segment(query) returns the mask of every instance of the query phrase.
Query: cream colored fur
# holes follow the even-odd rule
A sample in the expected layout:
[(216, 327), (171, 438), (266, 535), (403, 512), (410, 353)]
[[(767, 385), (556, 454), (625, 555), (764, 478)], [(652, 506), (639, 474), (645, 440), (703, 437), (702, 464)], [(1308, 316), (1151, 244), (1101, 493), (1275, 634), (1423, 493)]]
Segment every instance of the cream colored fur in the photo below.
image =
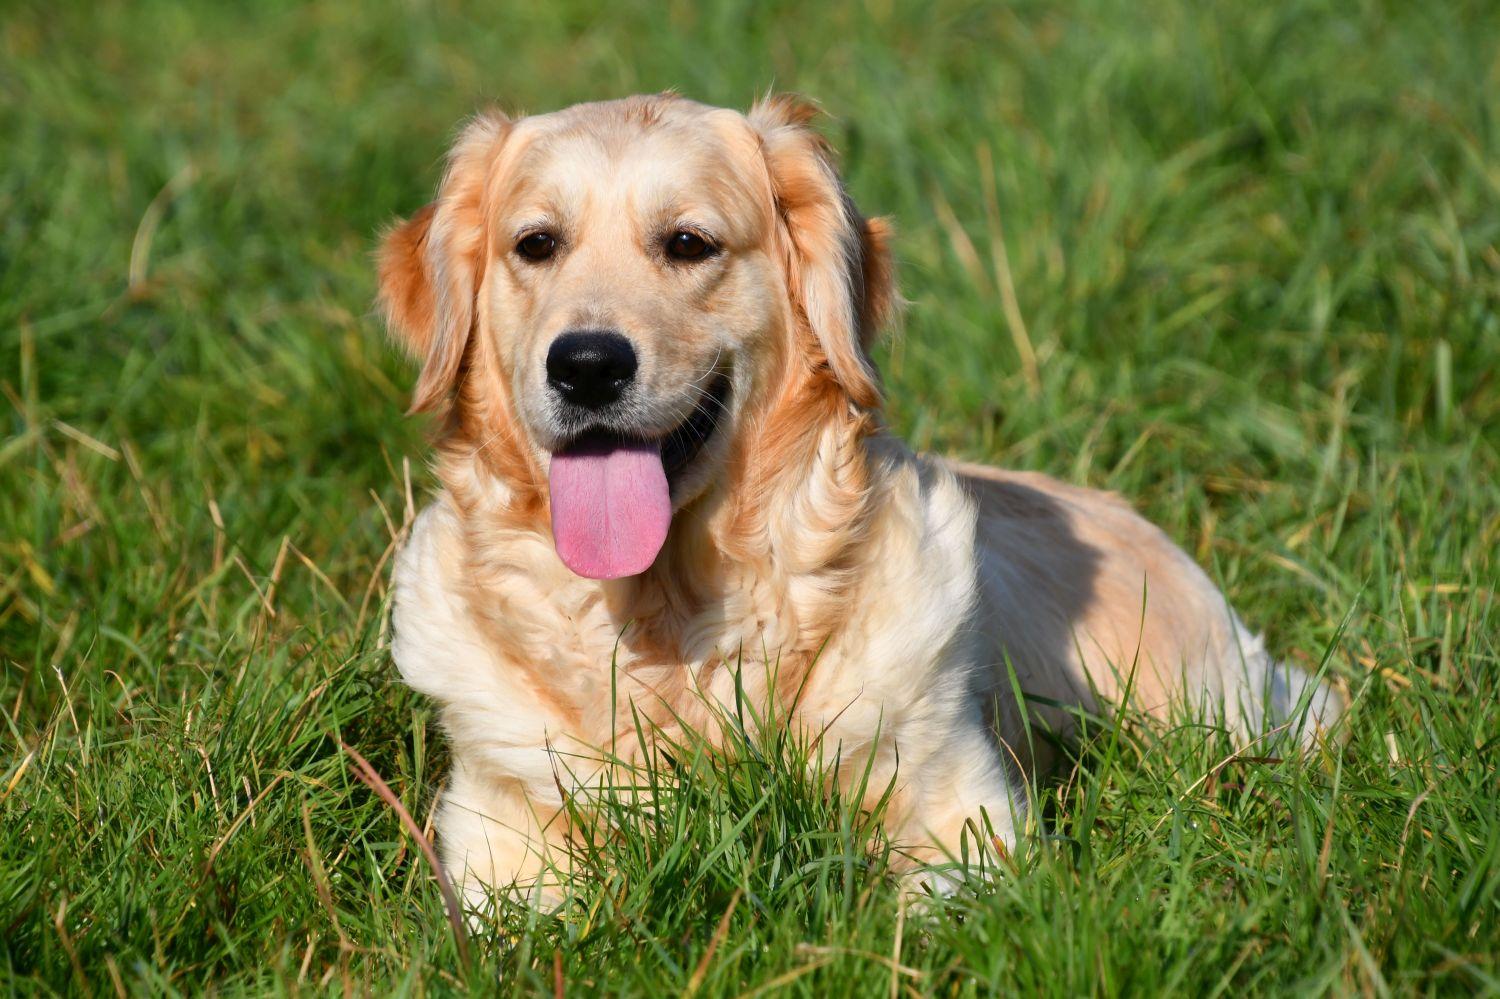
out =
[[(890, 294), (884, 229), (853, 214), (799, 105), (771, 102), (745, 118), (665, 96), (589, 107), (516, 124), (489, 119), (459, 144), (462, 157), (489, 143), (473, 179), (448, 182), (437, 204), (387, 239), (381, 289), (396, 328), (428, 363), (422, 405), (454, 389), (437, 465), (445, 489), (419, 516), (395, 566), (394, 658), (405, 681), (438, 703), (454, 761), (437, 824), (443, 857), (477, 903), (493, 888), (540, 886), (568, 839), (562, 798), (590, 779), (603, 751), (636, 747), (631, 709), (660, 724), (707, 726), (710, 703), (733, 703), (737, 681), (749, 699), (777, 704), (856, 774), (871, 762), (870, 787), (894, 780), (887, 832), (918, 861), (938, 861), (956, 851), (965, 824), (986, 814), (1002, 846), (1012, 843), (1027, 809), (1023, 773), (1049, 761), (1032, 757), (1012, 692), (1011, 668), (1025, 693), (1091, 710), (1118, 699), (1163, 717), (1173, 704), (1188, 704), (1248, 740), (1280, 724), (1306, 744), (1339, 713), (1338, 697), (1298, 670), (1274, 663), (1203, 572), (1173, 543), (1116, 497), (1044, 478), (918, 456), (880, 427), (878, 394), (864, 349)], [(645, 575), (602, 583), (574, 576), (555, 555), (545, 513), (546, 434), (530, 375), (540, 344), (555, 331), (546, 309), (584, 301), (596, 316), (619, 299), (618, 320), (659, 363), (664, 394), (715, 358), (733, 358), (737, 400), (678, 502), (666, 548)], [(628, 158), (633, 143), (717, 143), (738, 178), (713, 210), (738, 220), (712, 298), (682, 290), (683, 277), (581, 257), (553, 272), (505, 271), (508, 234), (486, 235), (506, 206), (485, 201), (564, 169), (534, 151), (561, 127), (599, 139), (597, 160), (560, 145), (575, 196), (595, 183), (645, 184), (610, 172), (610, 155)], [(442, 301), (467, 288), (468, 341), (454, 332)], [(586, 199), (567, 209), (581, 247), (589, 229)], [(681, 325), (682, 347), (659, 342), (662, 315)], [(507, 130), (541, 134), (524, 147), (502, 148)], [(1068, 714), (1042, 707), (1040, 720), (1066, 731)], [(467, 232), (461, 256), (443, 256), (455, 232)], [(654, 286), (651, 309), (626, 300)], [(720, 339), (692, 341), (706, 323)]]

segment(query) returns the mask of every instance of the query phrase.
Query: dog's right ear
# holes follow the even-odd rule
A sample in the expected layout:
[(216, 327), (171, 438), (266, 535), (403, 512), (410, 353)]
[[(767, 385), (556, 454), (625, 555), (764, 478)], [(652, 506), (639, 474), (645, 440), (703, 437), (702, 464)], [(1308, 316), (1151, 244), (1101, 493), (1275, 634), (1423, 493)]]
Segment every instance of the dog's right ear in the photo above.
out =
[(890, 227), (884, 219), (863, 219), (842, 185), (828, 144), (810, 125), (818, 113), (814, 105), (789, 95), (767, 97), (754, 106), (746, 117), (757, 135), (769, 175), (776, 211), (784, 233), (790, 290), (838, 383), (857, 405), (874, 409), (881, 404), (880, 380), (869, 354), (874, 337), (898, 304), (889, 247)]
[(409, 410), (414, 413), (438, 408), (454, 386), (473, 325), (475, 298), (482, 281), (487, 254), (488, 208), (485, 195), (491, 171), (510, 128), (510, 121), (496, 111), (475, 116), (463, 129), (448, 158), (448, 164), (436, 200), (384, 234), (378, 254), (379, 300), (393, 336), (422, 366)]

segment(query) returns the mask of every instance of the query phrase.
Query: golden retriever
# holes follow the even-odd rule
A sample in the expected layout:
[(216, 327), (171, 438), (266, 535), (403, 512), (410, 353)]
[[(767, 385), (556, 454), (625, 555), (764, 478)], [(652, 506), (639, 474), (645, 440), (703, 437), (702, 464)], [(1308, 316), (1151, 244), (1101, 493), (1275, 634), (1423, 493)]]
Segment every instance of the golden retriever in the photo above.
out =
[(887, 224), (855, 211), (806, 102), (773, 96), (743, 115), (667, 94), (588, 104), (518, 120), (485, 112), (462, 128), (435, 201), (386, 235), (379, 256), (380, 297), (392, 331), (422, 364), (412, 408), (442, 413), (436, 467), (444, 491), (417, 519), (394, 569), (394, 659), (407, 682), (439, 703), (454, 762), (437, 823), (444, 858), (476, 903), (497, 887), (539, 885), (569, 836), (563, 798), (604, 750), (639, 746), (632, 724), (703, 725), (715, 705), (742, 696), (778, 705), (875, 790), (892, 787), (885, 827), (918, 864), (954, 855), (967, 822), (987, 815), (999, 844), (1011, 843), (1027, 802), (1020, 774), (1032, 765), (1012, 677), (1052, 728), (1067, 730), (1070, 707), (1125, 700), (1150, 713), (1187, 703), (1247, 740), (1278, 725), (1306, 743), (1341, 710), (1337, 695), (1299, 670), (1274, 663), (1191, 559), (1115, 496), (1021, 474), (916, 455), (881, 423), (882, 387), (868, 350), (896, 303)]

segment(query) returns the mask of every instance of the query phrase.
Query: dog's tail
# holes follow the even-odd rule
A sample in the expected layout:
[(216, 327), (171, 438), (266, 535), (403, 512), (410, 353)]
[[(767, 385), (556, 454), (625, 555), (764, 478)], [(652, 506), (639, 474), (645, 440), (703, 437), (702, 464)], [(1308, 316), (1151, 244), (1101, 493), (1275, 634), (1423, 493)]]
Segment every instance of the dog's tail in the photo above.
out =
[(1325, 678), (1320, 678), (1292, 664), (1276, 661), (1265, 649), (1261, 637), (1246, 632), (1236, 620), (1240, 649), (1240, 676), (1236, 680), (1231, 666), (1222, 695), (1230, 726), (1242, 743), (1273, 743), (1292, 738), (1305, 749), (1312, 749), (1335, 725), (1346, 709), (1345, 697)]

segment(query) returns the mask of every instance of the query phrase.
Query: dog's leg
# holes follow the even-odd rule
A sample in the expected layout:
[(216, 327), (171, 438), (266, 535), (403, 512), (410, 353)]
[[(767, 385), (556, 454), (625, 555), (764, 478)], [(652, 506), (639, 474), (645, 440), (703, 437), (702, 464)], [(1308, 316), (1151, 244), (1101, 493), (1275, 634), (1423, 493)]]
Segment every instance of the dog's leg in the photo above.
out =
[(901, 768), (911, 778), (902, 781), (907, 799), (903, 819), (891, 833), (910, 861), (924, 865), (909, 876), (908, 884), (916, 892), (950, 893), (962, 884), (966, 874), (954, 866), (967, 858), (968, 873), (993, 871), (993, 861), (1014, 848), (1018, 829), (1023, 828), (1027, 811), (1024, 783), (1001, 757), (990, 734), (978, 722), (964, 722), (942, 745), (941, 750)]
[(436, 824), (442, 861), (462, 892), (473, 924), (480, 927), (495, 913), (497, 894), (502, 892), (533, 897), (545, 906), (557, 902), (561, 891), (555, 865), (563, 861), (561, 818), (554, 810), (542, 814), (510, 782), (499, 784), (475, 778), (471, 771), (456, 762), (449, 789), (444, 793)]

